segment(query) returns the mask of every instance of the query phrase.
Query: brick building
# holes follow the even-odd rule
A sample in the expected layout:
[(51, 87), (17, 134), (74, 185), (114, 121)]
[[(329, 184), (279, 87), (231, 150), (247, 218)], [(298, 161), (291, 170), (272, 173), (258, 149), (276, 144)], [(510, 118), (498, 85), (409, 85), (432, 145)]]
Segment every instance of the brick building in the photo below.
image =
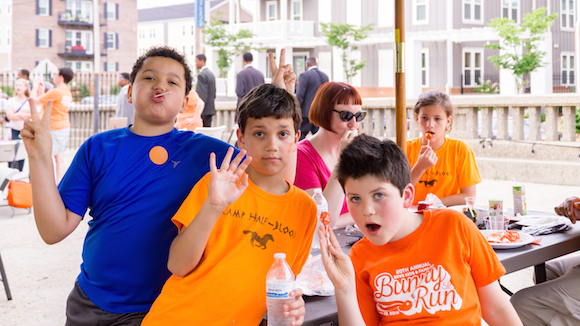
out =
[(135, 61), (137, 52), (137, 0), (99, 1), (99, 29), (101, 60), (100, 67), (94, 67), (94, 54), (93, 5), (92, 1), (50, 0), (13, 0), (11, 1), (0, 1), (0, 71), (12, 71), (22, 68), (32, 70), (42, 59), (49, 59), (58, 66), (69, 66), (75, 71), (129, 71)]

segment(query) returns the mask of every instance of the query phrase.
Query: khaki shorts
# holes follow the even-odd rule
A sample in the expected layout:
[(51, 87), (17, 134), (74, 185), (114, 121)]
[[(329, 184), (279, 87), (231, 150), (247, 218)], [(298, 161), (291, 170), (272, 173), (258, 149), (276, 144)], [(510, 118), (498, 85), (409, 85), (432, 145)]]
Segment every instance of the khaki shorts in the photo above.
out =
[(53, 130), (51, 131), (52, 143), (52, 154), (53, 156), (60, 152), (64, 152), (66, 149), (68, 140), (70, 137), (70, 128), (65, 128), (67, 129), (57, 130)]

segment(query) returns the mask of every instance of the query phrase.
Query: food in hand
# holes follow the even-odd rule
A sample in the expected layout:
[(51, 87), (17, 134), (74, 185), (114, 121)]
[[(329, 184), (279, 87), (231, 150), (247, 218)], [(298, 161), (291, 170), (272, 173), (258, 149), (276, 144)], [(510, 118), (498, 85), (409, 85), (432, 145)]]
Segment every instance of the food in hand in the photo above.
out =
[(516, 231), (508, 230), (503, 230), (505, 231), (500, 231), (492, 233), (489, 234), (485, 236), (486, 240), (490, 243), (514, 243), (521, 242), (520, 234)]
[(329, 213), (327, 212), (322, 212), (320, 215), (320, 219), (323, 224), (325, 227), (325, 229), (329, 225), (331, 221), (331, 217)]

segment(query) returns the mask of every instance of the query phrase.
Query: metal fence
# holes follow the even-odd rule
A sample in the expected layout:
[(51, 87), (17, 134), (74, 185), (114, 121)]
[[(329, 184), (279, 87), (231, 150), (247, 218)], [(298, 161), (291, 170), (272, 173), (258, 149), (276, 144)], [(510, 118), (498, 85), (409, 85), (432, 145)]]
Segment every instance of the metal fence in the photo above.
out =
[(499, 75), (487, 75), (479, 76), (471, 78), (467, 77), (470, 79), (469, 85), (466, 84), (466, 77), (464, 74), (460, 74), (461, 86), (461, 94), (480, 93), (486, 93), (485, 89), (491, 89), (489, 88), (482, 87), (482, 84), (486, 84), (490, 85), (492, 89), (497, 89), (497, 94), (499, 91), (500, 79)]
[(553, 74), (553, 93), (575, 93), (575, 78), (574, 71), (568, 73), (558, 74)]

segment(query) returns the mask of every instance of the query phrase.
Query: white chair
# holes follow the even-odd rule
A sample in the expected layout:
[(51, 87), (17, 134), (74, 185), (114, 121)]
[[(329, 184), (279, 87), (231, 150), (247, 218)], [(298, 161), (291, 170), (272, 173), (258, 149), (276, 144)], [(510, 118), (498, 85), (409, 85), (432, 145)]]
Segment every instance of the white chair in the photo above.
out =
[(237, 124), (236, 123), (233, 127), (229, 137), (227, 141), (227, 143), (231, 145), (235, 145), (238, 139), (237, 136), (237, 129), (239, 129), (239, 125)]
[[(0, 162), (12, 162), (15, 160), (16, 150), (16, 145), (20, 142), (17, 140), (14, 140), (10, 141), (4, 141), (0, 142)], [(24, 147), (23, 143), (22, 146), (18, 146), (20, 147)]]
[[(0, 207), (7, 206), (11, 207), (12, 211), (12, 216), (14, 216), (15, 211), (15, 207), (10, 206), (7, 199), (8, 193), (8, 185), (11, 180), (29, 180), (29, 172), (27, 171), (20, 172), (18, 169), (9, 168), (4, 166), (0, 166)], [(31, 212), (31, 208), (27, 208), (27, 212), (29, 213)], [(24, 145), (20, 146), (24, 148)]]
[(196, 133), (200, 133), (221, 140), (226, 127), (225, 125), (221, 125), (223, 126), (213, 127), (198, 127), (193, 131)]

